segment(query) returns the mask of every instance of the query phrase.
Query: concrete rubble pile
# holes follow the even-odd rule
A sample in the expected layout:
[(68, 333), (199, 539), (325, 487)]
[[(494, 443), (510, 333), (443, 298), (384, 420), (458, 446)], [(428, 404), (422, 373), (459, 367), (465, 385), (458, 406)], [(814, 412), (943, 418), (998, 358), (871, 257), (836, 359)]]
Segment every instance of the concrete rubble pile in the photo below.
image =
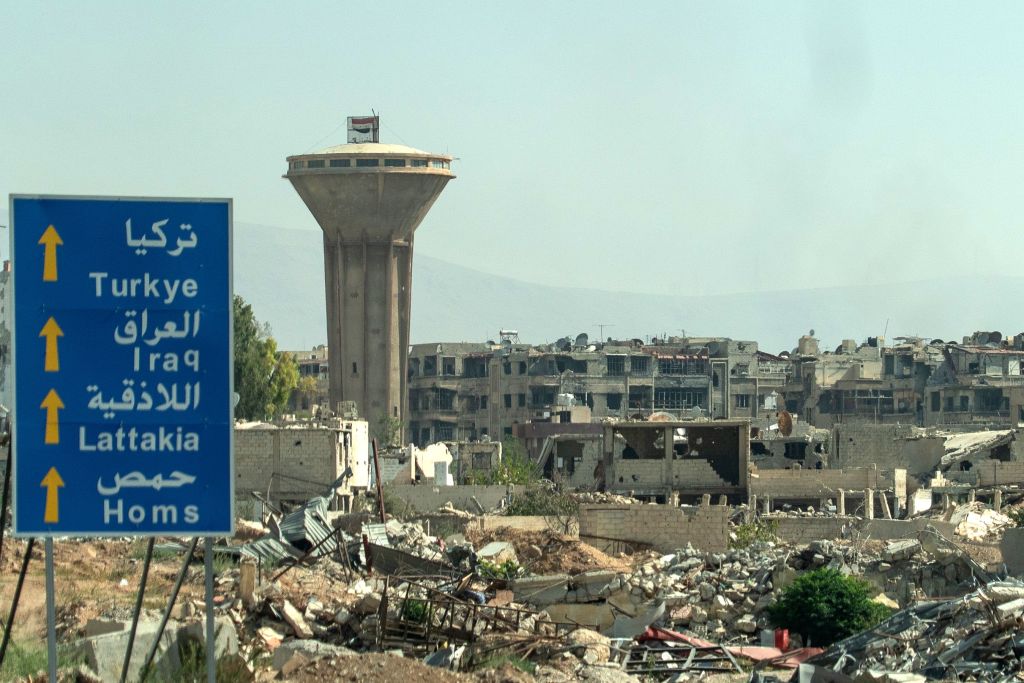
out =
[(1013, 520), (1007, 515), (992, 509), (980, 502), (976, 501), (958, 507), (950, 513), (948, 521), (955, 525), (955, 531), (956, 535), (973, 540), (984, 540), (990, 537), (997, 537), (1006, 528), (1014, 525)]
[(836, 643), (824, 653), (805, 664), (829, 670), (827, 680), (968, 680), (985, 681), (1008, 680), (1019, 676), (1024, 656), (1024, 583), (1014, 580), (989, 584), (961, 598), (920, 602), (895, 614), (876, 627)]

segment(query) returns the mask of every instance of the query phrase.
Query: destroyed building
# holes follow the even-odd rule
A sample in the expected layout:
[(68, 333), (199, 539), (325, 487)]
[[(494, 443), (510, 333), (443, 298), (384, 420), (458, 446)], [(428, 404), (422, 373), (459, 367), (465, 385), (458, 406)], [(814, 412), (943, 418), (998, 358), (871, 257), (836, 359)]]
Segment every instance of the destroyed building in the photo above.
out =
[(436, 441), (499, 439), (515, 435), (517, 425), (540, 422), (589, 422), (609, 418), (636, 418), (664, 412), (679, 418), (770, 418), (780, 410), (790, 365), (786, 358), (758, 351), (756, 342), (714, 338), (670, 338), (646, 344), (640, 339), (591, 343), (585, 334), (571, 341), (568, 337), (552, 345), (535, 346), (510, 342), (498, 344), (420, 344), (412, 346), (409, 363), (409, 440), (420, 445)]

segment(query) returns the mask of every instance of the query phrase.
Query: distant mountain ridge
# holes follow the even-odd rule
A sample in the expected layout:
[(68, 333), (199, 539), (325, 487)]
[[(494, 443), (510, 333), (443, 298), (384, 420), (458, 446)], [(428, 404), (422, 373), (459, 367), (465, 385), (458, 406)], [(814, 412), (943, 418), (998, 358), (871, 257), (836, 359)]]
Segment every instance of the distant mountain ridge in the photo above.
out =
[[(605, 335), (617, 338), (639, 338), (663, 334), (717, 335), (759, 341), (761, 349), (774, 353), (794, 348), (798, 337), (813, 328), (826, 347), (837, 346), (844, 337), (862, 341), (868, 336), (918, 335), (954, 340), (975, 330), (1000, 330), (1009, 335), (1024, 330), (1024, 323), (1008, 304), (1024, 294), (1023, 277), (997, 276), (986, 278), (950, 276), (922, 282), (703, 296), (669, 293), (658, 295), (542, 285), (482, 272), (417, 253), (414, 263), (412, 343), (494, 340), (501, 328), (517, 329), (524, 342), (541, 343), (581, 332), (598, 337), (597, 323), (605, 324)], [(322, 246), (318, 232), (290, 230), (240, 223), (235, 232), (235, 290), (252, 303), (259, 317), (270, 322), (283, 348), (301, 349), (325, 341)], [(950, 301), (970, 301), (970, 306), (953, 307)], [(614, 254), (609, 254), (609, 267), (614, 267)]]
[[(760, 349), (774, 353), (794, 348), (798, 337), (813, 328), (825, 348), (836, 347), (843, 338), (862, 339), (884, 334), (888, 338), (917, 334), (951, 340), (978, 330), (998, 330), (1010, 335), (1023, 331), (1024, 323), (1011, 304), (1024, 296), (1024, 277), (1009, 276), (971, 277), (949, 275), (922, 282), (700, 296), (668, 292), (657, 295), (536, 284), (475, 270), (418, 253), (414, 263), (412, 343), (494, 340), (500, 328), (518, 329), (523, 342), (542, 343), (584, 332), (596, 339), (599, 323), (605, 324), (605, 335), (620, 338), (643, 338), (654, 335), (725, 336), (759, 341)], [(234, 290), (253, 305), (258, 318), (270, 324), (280, 348), (298, 350), (326, 342), (323, 281), (323, 255), (320, 233), (239, 222), (234, 225)], [(600, 266), (589, 267), (596, 279), (604, 279)], [(0, 224), (9, 224), (6, 209), (0, 209)], [(615, 254), (610, 253), (605, 268), (614, 269)], [(787, 264), (781, 257), (777, 266), (783, 272)]]

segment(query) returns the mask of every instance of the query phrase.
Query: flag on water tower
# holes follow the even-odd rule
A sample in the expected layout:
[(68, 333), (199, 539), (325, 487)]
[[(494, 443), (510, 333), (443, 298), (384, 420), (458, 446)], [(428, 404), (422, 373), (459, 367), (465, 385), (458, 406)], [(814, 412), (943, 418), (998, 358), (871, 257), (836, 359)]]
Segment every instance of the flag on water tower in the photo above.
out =
[(379, 116), (364, 116), (362, 117), (348, 117), (348, 143), (363, 143), (370, 142), (375, 143), (379, 142)]

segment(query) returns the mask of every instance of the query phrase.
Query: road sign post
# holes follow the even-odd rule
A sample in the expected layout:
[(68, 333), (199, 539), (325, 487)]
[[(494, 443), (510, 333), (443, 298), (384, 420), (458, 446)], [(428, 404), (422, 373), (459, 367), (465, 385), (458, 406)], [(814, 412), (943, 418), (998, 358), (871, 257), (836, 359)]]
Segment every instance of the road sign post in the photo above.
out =
[(233, 534), (231, 204), (230, 200), (159, 199), (11, 196), (14, 318), (13, 505), (14, 534), (21, 537), (158, 535), (213, 536)]

